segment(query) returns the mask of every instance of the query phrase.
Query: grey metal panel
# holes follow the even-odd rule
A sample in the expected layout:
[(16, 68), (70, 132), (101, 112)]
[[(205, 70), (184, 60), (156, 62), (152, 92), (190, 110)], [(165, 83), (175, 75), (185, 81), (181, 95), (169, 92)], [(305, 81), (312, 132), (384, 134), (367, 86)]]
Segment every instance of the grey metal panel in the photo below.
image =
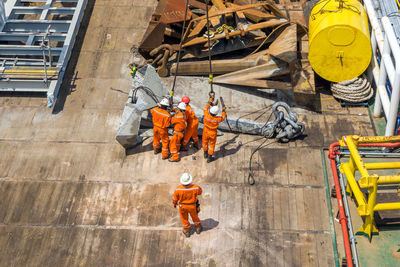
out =
[(46, 8), (44, 7), (15, 7), (12, 12), (11, 15), (31, 14), (42, 14), (42, 12), (46, 9), (48, 10), (48, 14), (73, 15), (75, 8), (67, 7)]
[[(22, 56), (20, 55), (30, 56), (42, 56), (43, 52), (42, 48), (39, 46), (23, 46), (25, 45), (18, 46), (0, 45), (0, 55), (15, 55)], [(53, 56), (59, 56), (61, 53), (63, 49), (61, 48), (53, 48), (52, 47), (51, 52)]]
[[(0, 32), (0, 41), (27, 41), (29, 37), (30, 36), (34, 35), (34, 39), (33, 42), (41, 40), (42, 36), (43, 35), (40, 35), (32, 33), (18, 33), (12, 32), (14, 33), (8, 33)], [(64, 41), (67, 35), (68, 34), (52, 34), (51, 37), (51, 41), (55, 41), (60, 42)]]
[[(46, 2), (46, 0), (17, 0), (16, 2), (19, 4), (29, 2)], [(72, 3), (76, 3), (80, 0), (55, 0), (52, 2), (61, 2)], [(9, 1), (11, 0), (7, 0)]]
[(9, 82), (5, 81), (0, 81), (0, 91), (6, 91), (11, 92), (9, 91), (22, 92), (47, 92), (47, 89), (43, 81), (33, 80), (14, 80)]
[(5, 22), (6, 18), (6, 13), (4, 4), (3, 0), (0, 0), (0, 28), (2, 28)]
[(4, 25), (3, 32), (40, 32), (45, 33), (50, 24), (51, 32), (59, 32), (64, 33), (68, 32), (69, 26), (70, 28), (71, 21), (61, 21), (47, 20), (43, 21), (33, 20), (14, 20), (10, 19), (12, 20), (7, 20), (6, 24)]

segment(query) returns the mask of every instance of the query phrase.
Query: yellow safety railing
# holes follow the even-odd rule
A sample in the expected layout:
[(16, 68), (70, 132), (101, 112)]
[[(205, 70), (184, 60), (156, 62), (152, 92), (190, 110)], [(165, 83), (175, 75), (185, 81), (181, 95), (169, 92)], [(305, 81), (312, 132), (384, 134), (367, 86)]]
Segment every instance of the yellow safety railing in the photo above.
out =
[[(374, 211), (391, 210), (396, 210), (400, 209), (400, 202), (392, 203), (380, 203), (376, 204), (376, 198), (379, 184), (400, 184), (400, 175), (386, 176), (380, 176), (376, 174), (370, 174), (368, 170), (396, 169), (400, 169), (400, 162), (365, 163), (363, 161), (359, 153), (358, 148), (360, 144), (388, 143), (399, 142), (400, 140), (400, 136), (392, 136), (360, 137), (355, 135), (343, 137), (341, 141), (339, 142), (341, 147), (347, 146), (350, 152), (350, 161), (340, 165), (340, 171), (346, 175), (348, 183), (347, 186), (347, 191), (351, 194), (353, 194), (358, 204), (357, 210), (360, 216), (365, 216), (365, 223), (358, 229), (357, 234), (366, 234), (371, 240), (371, 235), (374, 233), (378, 233), (374, 220)], [(368, 188), (368, 200), (360, 188), (361, 188)], [(357, 181), (355, 177), (355, 171), (359, 171), (361, 178)]]

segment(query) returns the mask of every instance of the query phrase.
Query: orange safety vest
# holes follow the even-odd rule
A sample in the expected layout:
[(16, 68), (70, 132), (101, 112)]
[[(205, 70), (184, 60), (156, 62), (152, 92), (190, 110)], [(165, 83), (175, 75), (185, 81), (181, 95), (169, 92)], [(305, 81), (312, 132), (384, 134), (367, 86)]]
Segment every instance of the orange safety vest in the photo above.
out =
[(224, 121), (226, 117), (226, 115), (225, 111), (222, 112), (222, 116), (212, 116), (208, 111), (211, 105), (208, 103), (205, 108), (204, 113), (204, 123), (205, 127), (211, 130), (216, 130), (220, 122)]
[(177, 186), (173, 195), (173, 203), (174, 205), (181, 204), (195, 204), (197, 200), (197, 196), (202, 194), (202, 188), (196, 184), (192, 184), (188, 186), (181, 185)]
[(187, 121), (188, 124), (191, 125), (195, 123), (196, 122), (198, 122), (198, 118), (196, 117), (195, 113), (189, 104), (186, 107), (185, 113)]
[(177, 132), (183, 132), (186, 128), (186, 122), (184, 114), (180, 111), (177, 114), (172, 117), (171, 122), (174, 126), (174, 131)]
[(162, 128), (166, 128), (170, 126), (171, 122), (171, 115), (165, 110), (159, 107), (155, 107), (150, 111), (152, 115), (152, 117), (153, 125)]

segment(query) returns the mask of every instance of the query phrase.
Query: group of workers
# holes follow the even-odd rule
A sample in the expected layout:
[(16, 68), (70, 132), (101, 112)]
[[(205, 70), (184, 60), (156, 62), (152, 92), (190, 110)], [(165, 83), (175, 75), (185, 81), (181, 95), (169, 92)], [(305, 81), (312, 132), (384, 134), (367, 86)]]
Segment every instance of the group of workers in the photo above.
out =
[[(154, 155), (161, 152), (163, 160), (167, 159), (172, 162), (180, 162), (179, 151), (187, 151), (190, 139), (193, 139), (195, 149), (200, 149), (200, 145), (198, 135), (198, 129), (199, 121), (190, 105), (190, 97), (184, 96), (179, 104), (170, 113), (170, 103), (167, 98), (163, 98), (158, 105), (151, 110), (153, 125), (153, 141)], [(206, 158), (208, 163), (214, 160), (214, 153), (217, 135), (217, 127), (226, 117), (225, 106), (222, 107), (222, 116), (218, 116), (219, 110), (218, 105), (213, 105), (214, 97), (210, 96), (209, 101), (204, 110), (204, 126), (202, 138), (202, 146), (204, 153), (204, 158)], [(169, 125), (173, 125), (174, 131), (172, 138), (169, 141), (168, 129)]]

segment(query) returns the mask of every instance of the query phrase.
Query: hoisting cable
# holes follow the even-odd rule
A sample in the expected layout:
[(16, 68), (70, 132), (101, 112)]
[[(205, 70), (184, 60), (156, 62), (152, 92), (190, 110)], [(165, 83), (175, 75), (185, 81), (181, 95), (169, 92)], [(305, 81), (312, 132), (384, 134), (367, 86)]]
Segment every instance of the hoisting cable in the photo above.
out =
[(189, 0), (186, 0), (186, 4), (184, 18), (182, 31), (180, 40), (178, 53), (177, 58), (177, 62), (176, 69), (173, 82), (172, 88), (170, 94), (170, 104), (171, 108), (173, 104), (173, 99), (176, 81), (177, 75), (178, 75), (180, 58), (182, 47), (183, 39), (185, 31), (186, 22), (187, 18), (187, 13), (189, 4)]
[(208, 50), (209, 68), (209, 78), (210, 90), (209, 94), (210, 98), (214, 98), (215, 96), (215, 94), (213, 88), (213, 79), (212, 68), (211, 51), (210, 32), (209, 12), (208, 4), (209, 0), (207, 0), (206, 3), (206, 11), (207, 29), (207, 36)]
[[(254, 155), (257, 151), (261, 149), (263, 144), (268, 141), (268, 138), (264, 137), (266, 138), (251, 154), (249, 161), (249, 167), (248, 180), (248, 184), (250, 185), (254, 185), (255, 183), (255, 181), (252, 169), (252, 159)], [(262, 128), (264, 128), (269, 121), (273, 114), (272, 111), (267, 120), (267, 121)], [(273, 141), (264, 146), (265, 147), (277, 141), (276, 139), (275, 141)], [(270, 106), (268, 109), (269, 109), (272, 107)], [(265, 110), (264, 114), (266, 112)]]
[(252, 159), (255, 153), (261, 149), (266, 147), (278, 141), (279, 140), (273, 140), (265, 145), (264, 145), (269, 139), (266, 138), (252, 153), (250, 157), (249, 164), (248, 182), (249, 185), (253, 185), (255, 184), (254, 173), (253, 175), (252, 164)]
[[(209, 96), (210, 98), (214, 98), (215, 97), (215, 93), (213, 89), (213, 78), (212, 67), (211, 50), (211, 46), (210, 37), (211, 33), (210, 30), (209, 11), (208, 4), (209, 0), (207, 0), (206, 3), (206, 10), (207, 30), (207, 36), (208, 50), (209, 70), (209, 79), (210, 89)], [(231, 133), (233, 132), (229, 123), (228, 117), (226, 115), (226, 121), (228, 126)], [(222, 97), (220, 97), (220, 100), (223, 107), (225, 106), (224, 102)], [(230, 27), (228, 26), (227, 26), (224, 24), (226, 27)]]
[[(298, 137), (303, 134), (305, 130), (305, 126), (302, 122), (298, 121), (298, 116), (292, 112), (289, 106), (284, 102), (279, 101), (270, 106), (272, 111), (267, 120), (265, 124), (261, 127), (264, 138), (266, 138), (250, 155), (249, 163), (248, 184), (254, 186), (255, 182), (252, 166), (252, 159), (256, 152), (265, 147), (273, 143), (277, 142), (281, 142), (285, 143)], [(264, 144), (271, 138), (275, 138), (276, 139), (265, 145)], [(277, 108), (282, 108), (286, 110), (287, 115), (282, 111)], [(274, 114), (275, 118), (273, 121), (269, 121)], [(268, 110), (266, 108), (265, 112)]]

